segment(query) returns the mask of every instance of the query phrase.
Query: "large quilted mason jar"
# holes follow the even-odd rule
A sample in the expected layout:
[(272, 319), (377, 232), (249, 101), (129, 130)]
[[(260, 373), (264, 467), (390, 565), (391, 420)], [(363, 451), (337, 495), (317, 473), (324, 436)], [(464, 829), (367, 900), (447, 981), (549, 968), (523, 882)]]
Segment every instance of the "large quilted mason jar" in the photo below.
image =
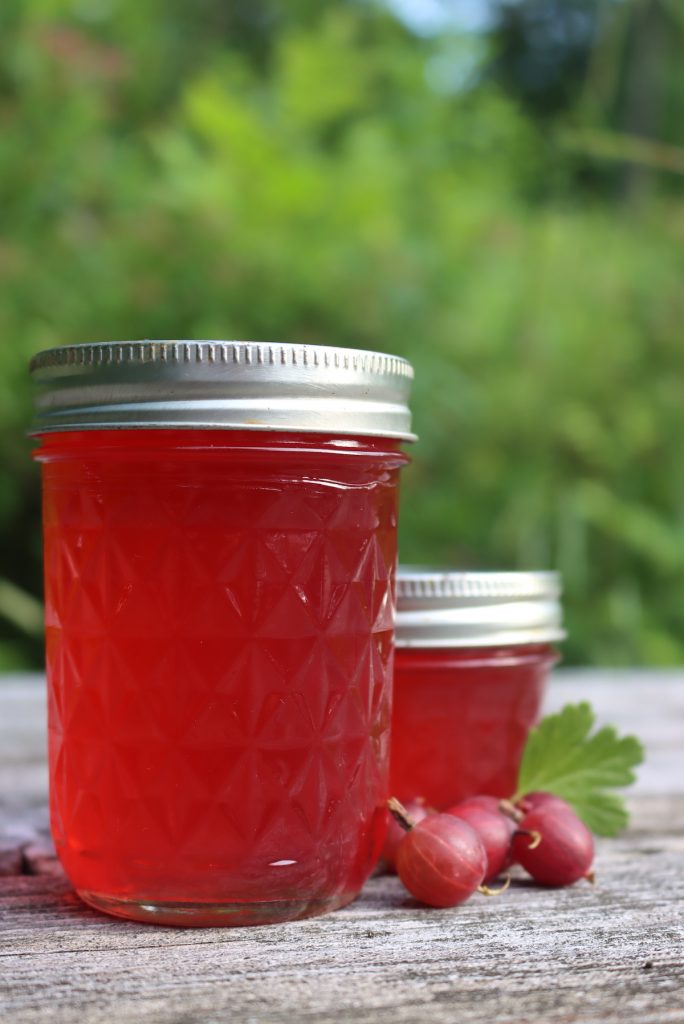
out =
[(92, 906), (123, 917), (174, 925), (244, 925), (288, 920), (330, 911), (354, 899), (375, 863), (385, 827), (393, 655), (398, 475), (406, 460), (400, 444), (412, 439), (407, 402), (411, 365), (394, 356), (330, 347), (216, 341), (160, 342), (71, 345), (40, 353), (31, 364), (36, 387), (36, 457), (42, 464), (51, 823), (59, 857), (77, 893)]

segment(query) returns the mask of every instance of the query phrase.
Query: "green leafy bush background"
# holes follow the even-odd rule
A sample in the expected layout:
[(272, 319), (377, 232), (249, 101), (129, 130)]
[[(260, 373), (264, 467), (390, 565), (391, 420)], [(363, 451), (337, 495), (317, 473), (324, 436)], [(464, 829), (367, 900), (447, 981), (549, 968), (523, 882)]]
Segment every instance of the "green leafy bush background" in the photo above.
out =
[[(674, 4), (652, 5), (668, 32), (661, 32), (660, 142), (635, 159), (623, 132), (639, 4), (576, 4), (598, 20), (594, 40), (551, 110), (505, 79), (506, 11), (483, 33), (412, 31), (386, 9), (368, 2), (266, 4), (7, 0), (0, 13), (0, 668), (40, 664), (40, 560), (38, 475), (24, 434), (31, 414), (27, 362), (33, 352), (59, 343), (126, 338), (258, 338), (347, 345), (401, 353), (415, 364), (414, 425), (421, 438), (404, 479), (401, 549), (405, 561), (464, 567), (559, 567), (565, 579), (569, 662), (670, 664), (684, 661), (684, 257), (684, 201), (676, 131), (684, 108), (684, 86), (675, 73), (683, 28)], [(471, 82), (454, 87), (450, 73), (472, 67)]]

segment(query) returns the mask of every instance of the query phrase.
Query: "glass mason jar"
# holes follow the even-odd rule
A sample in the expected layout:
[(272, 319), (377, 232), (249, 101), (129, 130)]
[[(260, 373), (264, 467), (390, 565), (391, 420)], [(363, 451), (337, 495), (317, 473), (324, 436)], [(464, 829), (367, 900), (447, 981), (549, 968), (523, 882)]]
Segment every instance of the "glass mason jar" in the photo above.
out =
[(353, 900), (375, 863), (385, 828), (394, 622), (398, 472), (407, 460), (400, 443), (411, 439), (407, 403), (411, 365), (391, 356), (322, 347), (230, 342), (145, 342), (72, 346), (41, 353), (31, 364), (37, 387), (35, 427), (42, 463), (51, 824), (59, 858), (80, 897), (99, 909), (132, 919), (179, 925), (238, 925), (276, 922), (327, 912)]
[(537, 721), (548, 675), (558, 658), (554, 643), (562, 639), (559, 577), (553, 572), (443, 572), (399, 568), (394, 697), (391, 751), (390, 789), (400, 800), (421, 796), (440, 810), (477, 793), (509, 798), (514, 794), (523, 750), (530, 727)]

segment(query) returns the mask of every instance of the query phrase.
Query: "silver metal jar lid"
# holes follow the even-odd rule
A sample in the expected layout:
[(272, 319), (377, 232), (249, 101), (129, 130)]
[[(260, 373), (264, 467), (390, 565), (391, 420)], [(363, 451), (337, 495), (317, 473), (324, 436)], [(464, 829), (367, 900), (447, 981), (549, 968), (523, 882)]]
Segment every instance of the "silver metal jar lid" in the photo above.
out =
[(408, 399), (413, 373), (410, 362), (391, 355), (351, 349), (305, 345), (234, 341), (140, 341), (94, 343), (59, 347), (39, 353), (30, 364), (36, 387), (32, 434), (71, 430), (137, 428), (191, 428), (320, 432), (416, 440), (410, 429)]
[(554, 572), (448, 572), (401, 566), (398, 571), (397, 597), (396, 645), (403, 648), (504, 646), (555, 642), (564, 639), (560, 598), (562, 589), (559, 575)]

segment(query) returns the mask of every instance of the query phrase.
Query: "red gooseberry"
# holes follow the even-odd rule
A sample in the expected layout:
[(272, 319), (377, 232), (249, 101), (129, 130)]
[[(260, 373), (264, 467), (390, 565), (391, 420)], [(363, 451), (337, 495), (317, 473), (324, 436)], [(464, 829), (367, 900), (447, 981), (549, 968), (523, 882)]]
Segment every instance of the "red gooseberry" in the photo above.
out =
[(548, 886), (561, 886), (570, 885), (582, 878), (594, 881), (591, 869), (594, 853), (594, 843), (590, 831), (576, 815), (554, 803), (549, 802), (530, 811), (520, 823), (513, 839), (513, 857), (540, 884)]
[(486, 850), (475, 830), (466, 822), (447, 814), (435, 814), (425, 818), (408, 831), (399, 845), (396, 860), (397, 873), (408, 891), (417, 899), (429, 905), (443, 908), (456, 906), (469, 898), (483, 882), (487, 868)]

